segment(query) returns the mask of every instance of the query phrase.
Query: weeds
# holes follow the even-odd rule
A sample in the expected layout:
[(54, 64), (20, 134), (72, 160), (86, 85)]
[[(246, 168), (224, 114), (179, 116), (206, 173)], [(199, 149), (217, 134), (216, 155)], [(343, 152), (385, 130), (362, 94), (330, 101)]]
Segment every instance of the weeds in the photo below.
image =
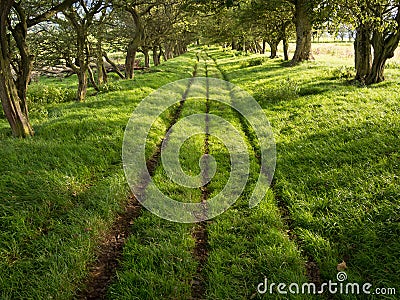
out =
[(348, 80), (354, 78), (356, 74), (354, 69), (353, 67), (345, 66), (339, 66), (341, 67), (334, 68), (331, 72), (333, 78), (336, 79), (344, 79)]
[(28, 89), (28, 93), (27, 97), (28, 105), (42, 104), (48, 104), (61, 103), (73, 101), (76, 99), (76, 91), (72, 89), (68, 88), (60, 87), (52, 85), (48, 85), (39, 83), (40, 84), (34, 84)]

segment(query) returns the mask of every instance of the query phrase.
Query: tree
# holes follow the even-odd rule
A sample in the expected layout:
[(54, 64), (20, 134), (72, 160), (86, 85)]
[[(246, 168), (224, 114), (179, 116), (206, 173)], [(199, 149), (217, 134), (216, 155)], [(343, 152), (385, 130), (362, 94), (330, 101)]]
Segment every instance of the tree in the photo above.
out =
[(247, 27), (252, 26), (256, 33), (257, 37), (263, 41), (262, 53), (265, 53), (265, 43), (268, 43), (271, 49), (271, 58), (275, 58), (277, 55), (277, 49), (280, 42), (283, 41), (284, 55), (285, 60), (288, 60), (288, 41), (290, 34), (293, 17), (293, 6), (282, 0), (267, 1), (269, 2), (261, 1), (250, 1), (247, 6), (241, 9), (240, 18), (241, 24), (248, 24)]
[[(125, 34), (129, 34), (129, 41), (128, 45), (126, 49), (125, 68), (125, 77), (128, 79), (134, 79), (134, 70), (136, 58), (136, 54), (143, 45), (145, 41), (145, 27), (143, 18), (155, 7), (161, 3), (157, 0), (151, 0), (144, 2), (133, 0), (131, 1), (126, 1), (114, 2), (114, 4), (119, 10), (121, 17), (123, 21), (121, 24), (124, 29), (125, 26)], [(129, 19), (126, 14), (126, 12), (129, 16)]]
[(293, 3), (295, 7), (295, 13), (294, 17), (296, 29), (296, 49), (292, 61), (292, 65), (296, 64), (302, 61), (312, 59), (311, 47), (312, 37), (312, 20), (311, 16), (313, 7), (310, 5), (312, 1), (300, 0), (294, 0), (290, 2)]
[(384, 70), (386, 61), (390, 58), (394, 56), (394, 52), (398, 46), (400, 39), (400, 1), (384, 0), (351, 0), (342, 1), (336, 0), (336, 6), (337, 16), (343, 20), (352, 23), (356, 30), (356, 36), (354, 44), (355, 52), (355, 67), (357, 72), (356, 79), (369, 84), (377, 83), (384, 80)]
[(337, 0), (287, 0), (289, 3), (293, 4), (295, 8), (294, 19), (296, 30), (296, 49), (290, 65), (295, 65), (303, 61), (313, 59), (311, 47), (313, 26), (323, 23), (329, 18), (333, 2)]
[(74, 3), (75, 0), (65, 0), (57, 4), (53, 5), (54, 1), (24, 1), (16, 2), (13, 0), (0, 0), (0, 96), (3, 108), (6, 117), (10, 125), (13, 135), (17, 137), (25, 137), (35, 135), (30, 123), (29, 118), (26, 96), (32, 70), (34, 57), (31, 52), (27, 42), (27, 37), (29, 29), (38, 24), (49, 19), (58, 12), (63, 10)]
[[(73, 29), (75, 36), (75, 61), (73, 61), (69, 51), (64, 53), (68, 54), (65, 57), (67, 63), (74, 71), (77, 74), (78, 82), (77, 101), (83, 101), (86, 97), (88, 81), (88, 75), (90, 76), (91, 82), (95, 85), (92, 72), (89, 65), (90, 51), (88, 41), (89, 28), (92, 26), (96, 15), (100, 13), (107, 8), (106, 2), (102, 0), (93, 1), (89, 0), (82, 0), (75, 5), (73, 5), (63, 12), (64, 15)], [(59, 20), (60, 24), (66, 25), (63, 20)]]
[(393, 57), (400, 40), (400, 1), (368, 1), (367, 4), (368, 9), (376, 21), (373, 24), (373, 29), (371, 41), (374, 51), (372, 66), (370, 71), (366, 79), (366, 83), (369, 84), (378, 83), (384, 81), (384, 74), (385, 64), (388, 59)]
[[(150, 13), (143, 17), (143, 21), (145, 30), (145, 39), (141, 47), (141, 51), (145, 54), (145, 66), (149, 68), (149, 50), (152, 49), (153, 53), (153, 61), (155, 65), (159, 65), (161, 55), (164, 54), (166, 59), (170, 58), (175, 55), (179, 55), (186, 51), (187, 46), (192, 40), (193, 34), (190, 32), (188, 14), (182, 9), (182, 4), (173, 0), (164, 1), (162, 5), (158, 5), (153, 8)], [(161, 50), (164, 46), (165, 51)]]

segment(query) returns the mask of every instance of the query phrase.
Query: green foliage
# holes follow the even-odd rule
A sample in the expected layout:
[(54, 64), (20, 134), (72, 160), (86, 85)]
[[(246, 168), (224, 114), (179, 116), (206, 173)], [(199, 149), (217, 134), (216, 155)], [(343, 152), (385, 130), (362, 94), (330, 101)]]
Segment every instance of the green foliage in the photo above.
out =
[(100, 86), (99, 85), (100, 92), (104, 92), (102, 93), (114, 91), (119, 91), (123, 88), (122, 87), (118, 81), (114, 81), (116, 82), (108, 82)]
[(385, 68), (390, 69), (400, 69), (400, 63), (396, 61), (390, 61), (386, 63)]
[(76, 99), (76, 91), (72, 89), (68, 88), (61, 87), (54, 85), (48, 85), (39, 83), (35, 83), (30, 86), (28, 90), (27, 98), (28, 104), (44, 104), (61, 103), (73, 101)]
[(243, 61), (241, 64), (241, 68), (243, 68), (257, 66), (261, 65), (265, 62), (265, 58), (259, 57), (257, 58), (253, 58), (249, 60)]

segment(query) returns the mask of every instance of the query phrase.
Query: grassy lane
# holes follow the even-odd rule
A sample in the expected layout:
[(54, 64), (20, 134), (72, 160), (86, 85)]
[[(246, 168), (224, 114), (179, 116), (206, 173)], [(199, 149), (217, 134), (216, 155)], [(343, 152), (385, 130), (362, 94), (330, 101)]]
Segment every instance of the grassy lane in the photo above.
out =
[[(222, 117), (236, 127), (241, 133), (247, 145), (250, 159), (250, 175), (248, 183), (243, 194), (234, 205), (223, 214), (211, 221), (208, 227), (208, 237), (210, 250), (208, 262), (206, 268), (206, 276), (208, 280), (207, 299), (247, 299), (260, 297), (257, 293), (257, 286), (267, 277), (270, 282), (306, 282), (303, 266), (304, 262), (294, 243), (289, 240), (278, 209), (274, 201), (272, 193), (268, 192), (265, 198), (255, 209), (249, 209), (248, 200), (257, 180), (259, 171), (259, 165), (250, 140), (244, 134), (240, 120), (236, 112), (226, 105), (213, 101), (210, 108), (210, 113)], [(209, 185), (210, 197), (214, 196), (223, 188), (230, 173), (229, 153), (220, 140), (210, 138), (210, 152), (216, 159), (221, 170), (213, 179)], [(223, 77), (211, 59), (209, 68), (216, 77)]]
[[(178, 79), (190, 77), (195, 59), (194, 53), (190, 53), (166, 63), (145, 74), (138, 73), (135, 80), (113, 82), (114, 87), (118, 87), (116, 91), (106, 92), (90, 97), (83, 103), (31, 103), (31, 118), (37, 135), (31, 139), (19, 140), (10, 137), (8, 125), (4, 119), (0, 119), (0, 155), (3, 159), (0, 165), (0, 209), (1, 213), (0, 218), (0, 299), (70, 299), (87, 273), (87, 265), (94, 260), (95, 247), (111, 224), (116, 214), (127, 201), (128, 190), (122, 169), (121, 150), (124, 128), (134, 108), (150, 92), (162, 85)], [(166, 112), (158, 121), (157, 132), (150, 136), (148, 148), (150, 155), (170, 121), (170, 112)], [(45, 80), (37, 85), (44, 85), (56, 89), (61, 83), (67, 88), (75, 82), (76, 78), (72, 77), (61, 82), (57, 79)], [(44, 95), (41, 99), (55, 95), (50, 93)]]
[[(132, 234), (125, 245), (121, 269), (117, 274), (117, 278), (108, 291), (108, 298), (113, 299), (190, 299), (191, 293), (192, 278), (196, 271), (198, 263), (192, 254), (195, 242), (192, 236), (193, 224), (184, 224), (176, 223), (162, 219), (148, 211), (144, 210), (141, 217), (134, 224), (132, 228)], [(153, 178), (159, 189), (174, 200), (185, 202), (200, 202), (202, 191), (198, 188), (186, 188), (176, 183), (169, 178), (161, 163), (157, 168)], [(199, 160), (203, 152), (204, 141), (205, 135), (197, 134), (185, 141), (180, 150), (179, 156), (182, 168), (189, 175), (196, 175), (200, 173)], [(196, 113), (204, 113), (206, 110), (205, 99), (187, 99), (181, 113), (181, 119)], [(200, 60), (197, 67), (197, 76), (206, 76), (204, 61)], [(171, 147), (174, 140), (170, 140), (165, 147)], [(191, 133), (184, 133), (188, 137)]]
[[(257, 65), (258, 56), (236, 58), (233, 53), (214, 49), (211, 53), (228, 74), (231, 81), (253, 94), (263, 108), (273, 126), (277, 143), (278, 157), (274, 188), (275, 202), (284, 206), (289, 212), (291, 234), (305, 255), (313, 258), (318, 263), (323, 281), (336, 280), (336, 265), (344, 260), (347, 264), (348, 282), (370, 282), (375, 287), (393, 287), (400, 291), (400, 279), (398, 255), (400, 248), (399, 236), (400, 232), (400, 187), (399, 176), (400, 122), (398, 89), (400, 77), (397, 69), (387, 69), (387, 82), (366, 88), (351, 85), (338, 78), (344, 68), (340, 65), (350, 66), (351, 62), (347, 60), (338, 61), (331, 57), (317, 57), (317, 61), (303, 64), (293, 68), (282, 68), (280, 60), (264, 60), (263, 65)], [(338, 294), (336, 298), (347, 298)], [(397, 297), (386, 296), (392, 299)]]

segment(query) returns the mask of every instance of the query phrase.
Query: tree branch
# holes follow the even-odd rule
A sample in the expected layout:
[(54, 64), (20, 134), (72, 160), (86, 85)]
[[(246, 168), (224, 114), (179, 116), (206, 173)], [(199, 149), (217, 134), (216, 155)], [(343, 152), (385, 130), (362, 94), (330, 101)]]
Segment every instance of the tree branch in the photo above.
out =
[(79, 0), (64, 0), (63, 2), (53, 7), (40, 15), (28, 20), (27, 21), (27, 26), (28, 28), (33, 26), (50, 18), (56, 14), (57, 13), (64, 10), (69, 7), (74, 3), (78, 1)]

